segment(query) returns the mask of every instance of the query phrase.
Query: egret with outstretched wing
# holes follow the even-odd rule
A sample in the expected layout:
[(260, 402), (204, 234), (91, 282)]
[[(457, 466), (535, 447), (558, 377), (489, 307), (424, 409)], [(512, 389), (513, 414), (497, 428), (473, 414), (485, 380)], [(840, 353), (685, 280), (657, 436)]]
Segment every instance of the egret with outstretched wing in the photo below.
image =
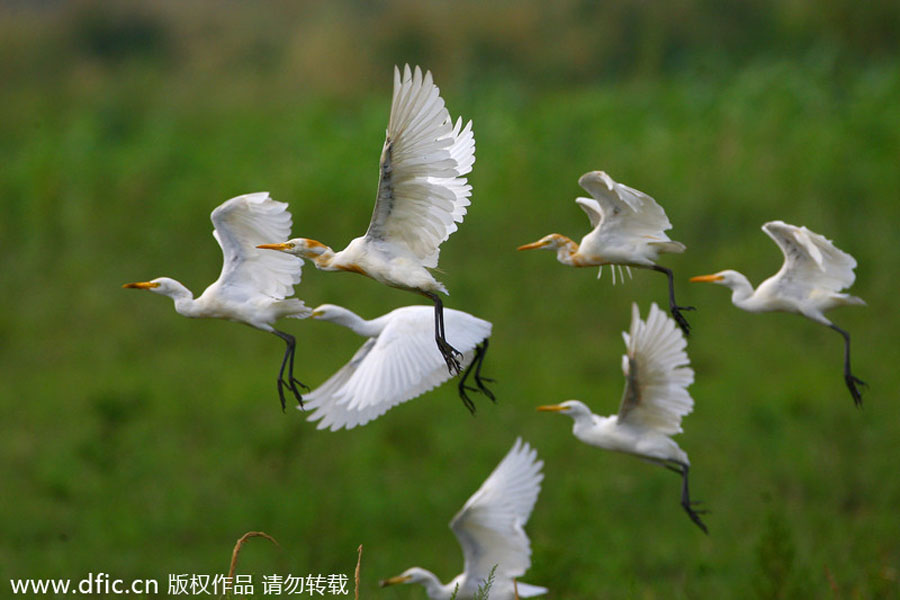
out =
[(434, 338), (451, 374), (460, 373), (460, 352), (446, 341), (443, 305), (438, 293), (447, 293), (447, 288), (428, 271), (438, 265), (440, 244), (452, 234), (463, 219), (470, 201), (471, 187), (464, 176), (472, 170), (475, 146), (470, 120), (464, 127), (460, 118), (453, 122), (430, 72), (406, 66), (402, 73), (395, 67), (392, 106), (380, 163), (380, 176), (375, 206), (367, 232), (349, 243), (345, 249), (336, 252), (320, 242), (305, 238), (297, 238), (281, 243), (263, 244), (257, 247), (282, 251), (311, 260), (319, 270), (346, 271), (362, 274), (388, 286), (416, 292), (426, 296), (434, 303)]
[(754, 290), (746, 276), (734, 270), (725, 270), (717, 273), (690, 278), (692, 282), (711, 282), (729, 287), (732, 291), (732, 304), (749, 312), (779, 311), (799, 314), (816, 322), (827, 326), (841, 334), (844, 339), (844, 381), (856, 405), (862, 405), (861, 392), (857, 386), (866, 384), (852, 374), (850, 359), (850, 334), (827, 318), (824, 313), (836, 307), (852, 305), (866, 305), (862, 299), (840, 291), (851, 286), (855, 279), (854, 269), (857, 263), (852, 256), (835, 247), (831, 241), (803, 226), (799, 227), (778, 220), (765, 223), (761, 228), (778, 245), (785, 257), (784, 263), (778, 272), (764, 281)]
[(464, 571), (447, 584), (442, 584), (435, 574), (421, 567), (413, 567), (394, 577), (381, 581), (381, 586), (405, 583), (418, 583), (423, 585), (429, 598), (433, 600), (471, 600), (493, 571), (494, 576), (489, 595), (491, 600), (513, 600), (517, 596), (523, 598), (537, 596), (547, 592), (546, 588), (516, 581), (531, 567), (531, 553), (530, 542), (524, 530), (540, 491), (542, 461), (537, 460), (537, 453), (527, 443), (518, 438), (511, 450), (452, 520), (450, 526), (462, 547), (464, 558)]
[[(277, 387), (283, 410), (285, 406), (284, 386), (288, 388), (302, 407), (302, 396), (298, 387), (306, 387), (292, 375), (296, 342), (294, 336), (274, 328), (272, 324), (281, 317), (307, 318), (311, 311), (298, 298), (288, 298), (301, 278), (302, 260), (296, 257), (257, 250), (256, 246), (263, 240), (286, 239), (290, 233), (292, 219), (286, 203), (276, 202), (265, 191), (231, 198), (212, 211), (211, 217), (214, 227), (213, 235), (222, 249), (224, 261), (220, 276), (196, 300), (188, 288), (174, 279), (163, 277), (147, 281), (124, 284), (125, 288), (144, 289), (172, 298), (177, 313), (190, 318), (217, 318), (239, 322), (276, 335), (285, 341), (286, 347), (277, 379)], [(286, 367), (289, 375), (285, 381), (284, 374)]]
[(666, 274), (668, 281), (670, 312), (685, 334), (689, 334), (690, 325), (680, 311), (694, 309), (676, 304), (673, 271), (656, 263), (660, 253), (681, 253), (686, 249), (682, 243), (671, 240), (664, 231), (673, 228), (661, 206), (647, 194), (615, 181), (604, 171), (591, 171), (579, 177), (579, 185), (591, 194), (592, 198), (578, 197), (576, 202), (588, 216), (593, 229), (578, 243), (563, 235), (556, 233), (550, 234), (535, 242), (521, 246), (518, 250), (541, 249), (556, 250), (559, 263), (576, 267), (599, 266), (601, 275), (603, 265), (610, 265), (615, 283), (615, 267), (634, 267), (650, 269)]
[(574, 419), (573, 434), (583, 442), (609, 450), (630, 454), (672, 470), (682, 476), (681, 505), (693, 522), (706, 533), (708, 529), (699, 516), (703, 511), (694, 510), (695, 503), (690, 500), (688, 477), (690, 463), (687, 455), (670, 436), (682, 432), (681, 419), (693, 410), (693, 400), (687, 390), (695, 377), (685, 350), (686, 340), (674, 321), (653, 303), (645, 322), (641, 320), (637, 304), (632, 304), (632, 320), (629, 332), (623, 332), (626, 348), (622, 366), (626, 381), (618, 414), (606, 417), (596, 415), (583, 403), (577, 400), (569, 400), (556, 405), (539, 406), (537, 410), (563, 413)]
[[(433, 351), (432, 306), (405, 306), (374, 319), (366, 320), (346, 308), (326, 303), (312, 310), (311, 318), (341, 325), (368, 339), (348, 362), (320, 386), (305, 395), (305, 406), (311, 410), (308, 421), (318, 421), (317, 428), (347, 429), (366, 424), (396, 406), (443, 384), (450, 376), (440, 355)], [(480, 373), (492, 327), (490, 323), (461, 311), (444, 309), (447, 340), (462, 353), (461, 364), (465, 371), (457, 386), (460, 397), (467, 408), (474, 413), (475, 407), (467, 392), (478, 391), (495, 400)], [(476, 387), (466, 385), (471, 375)]]

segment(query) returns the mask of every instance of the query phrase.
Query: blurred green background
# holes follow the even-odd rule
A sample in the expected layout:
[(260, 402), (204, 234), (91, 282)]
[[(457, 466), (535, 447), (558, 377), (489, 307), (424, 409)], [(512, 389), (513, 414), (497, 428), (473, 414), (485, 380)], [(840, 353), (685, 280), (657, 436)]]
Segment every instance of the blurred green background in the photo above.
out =
[[(897, 598), (900, 585), (900, 382), (896, 301), (900, 210), (900, 5), (888, 0), (612, 1), (383, 2), (158, 2), (5, 2), (0, 8), (0, 346), (2, 421), (0, 453), (0, 590), (11, 577), (82, 578), (89, 572), (166, 581), (169, 573), (224, 573), (234, 541), (247, 530), (263, 530), (280, 541), (281, 551), (257, 539), (242, 550), (240, 572), (262, 574), (353, 573), (357, 545), (363, 544), (362, 598), (424, 598), (422, 589), (377, 589), (376, 581), (418, 563), (449, 581), (463, 563), (447, 522), (521, 434), (545, 461), (545, 483), (529, 525), (534, 563), (524, 580), (551, 588), (548, 598)], [(431, 68), (452, 114), (473, 119), (477, 145), (473, 199), (466, 221), (442, 248), (440, 278), (452, 292), (446, 303), (495, 323), (486, 368), (499, 399), (470, 418), (450, 385), (400, 407), (360, 430), (319, 432), (296, 411), (280, 413), (273, 379), (284, 345), (247, 327), (178, 317), (169, 300), (120, 288), (120, 284), (168, 274), (199, 293), (218, 275), (221, 258), (207, 215), (220, 201), (261, 189), (292, 206), (295, 232), (340, 247), (364, 231), (370, 215), (395, 63)], [(632, 301), (665, 303), (665, 277), (640, 270), (624, 286), (557, 264), (550, 253), (518, 254), (515, 247), (555, 230), (579, 240), (589, 223), (574, 203), (579, 175), (595, 168), (654, 196), (665, 208), (687, 253), (662, 260), (676, 272), (679, 301), (697, 306), (688, 350), (697, 375), (691, 390), (697, 405), (678, 441), (692, 458), (692, 492), (710, 507), (708, 538), (689, 522), (678, 505), (679, 481), (665, 470), (577, 443), (567, 418), (535, 413), (534, 406), (579, 397), (603, 415), (616, 411), (622, 387), (620, 359)], [(869, 304), (830, 315), (854, 336), (854, 372), (869, 383), (863, 410), (855, 410), (841, 377), (841, 339), (836, 333), (792, 315), (750, 315), (731, 306), (727, 290), (687, 284), (689, 276), (735, 267), (757, 283), (780, 267), (782, 255), (758, 227), (771, 218), (809, 226), (858, 258), (857, 281), (851, 291)], [(296, 294), (310, 305), (334, 301), (371, 318), (417, 298), (358, 277), (320, 273), (307, 266)], [(281, 325), (299, 339), (298, 376), (317, 385), (351, 356), (361, 339), (328, 323), (288, 321)]]

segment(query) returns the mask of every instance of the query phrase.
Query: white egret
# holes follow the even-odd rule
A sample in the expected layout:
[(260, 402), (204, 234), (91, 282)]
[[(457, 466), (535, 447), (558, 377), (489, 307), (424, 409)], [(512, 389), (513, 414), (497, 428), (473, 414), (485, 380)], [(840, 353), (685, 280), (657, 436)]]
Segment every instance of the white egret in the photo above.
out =
[(395, 66), (392, 106), (380, 163), (380, 176), (375, 206), (367, 232), (351, 241), (346, 248), (338, 252), (315, 240), (299, 238), (282, 243), (264, 244), (258, 247), (287, 252), (310, 260), (320, 270), (357, 272), (389, 286), (424, 294), (434, 303), (435, 340), (451, 374), (460, 373), (459, 352), (446, 341), (442, 302), (437, 292), (448, 293), (446, 287), (427, 270), (438, 266), (439, 246), (453, 233), (466, 214), (471, 188), (463, 176), (472, 170), (475, 146), (470, 120), (463, 128), (461, 118), (453, 123), (429, 71), (423, 75), (418, 66), (411, 72), (408, 64), (401, 73)]
[(687, 455), (670, 436), (682, 432), (681, 419), (693, 410), (693, 400), (686, 388), (693, 382), (694, 374), (685, 351), (686, 339), (673, 322), (654, 302), (651, 306), (646, 322), (641, 320), (637, 304), (632, 304), (632, 320), (629, 332), (622, 332), (627, 349), (621, 364), (626, 381), (618, 414), (606, 417), (596, 415), (583, 403), (577, 400), (569, 400), (556, 405), (539, 406), (537, 410), (559, 412), (574, 418), (573, 434), (583, 442), (609, 450), (630, 454), (672, 470), (682, 476), (681, 505), (694, 523), (707, 533), (707, 527), (698, 516), (706, 511), (693, 510), (697, 503), (690, 500), (688, 477), (690, 463)]
[(732, 290), (732, 303), (741, 309), (751, 312), (779, 311), (799, 314), (833, 329), (842, 335), (845, 343), (844, 356), (844, 379), (856, 406), (862, 406), (861, 394), (857, 386), (866, 384), (852, 374), (850, 360), (850, 334), (825, 317), (825, 312), (837, 307), (851, 305), (866, 305), (862, 299), (840, 291), (852, 285), (855, 279), (854, 268), (858, 265), (852, 256), (835, 247), (831, 241), (805, 227), (798, 227), (779, 220), (765, 223), (761, 229), (779, 246), (786, 259), (778, 272), (764, 281), (754, 290), (746, 276), (734, 270), (724, 270), (715, 274), (693, 277), (690, 282), (712, 282), (727, 286)]
[(512, 581), (524, 574), (531, 565), (530, 542), (524, 529), (539, 494), (543, 462), (537, 459), (537, 453), (527, 443), (518, 438), (510, 451), (451, 521), (450, 525), (462, 548), (464, 556), (464, 572), (445, 585), (432, 572), (415, 566), (396, 576), (380, 581), (381, 587), (403, 583), (417, 583), (422, 584), (431, 600), (448, 600), (455, 595), (458, 600), (470, 600), (494, 569), (494, 578), (490, 593), (490, 600), (513, 600), (516, 588), (519, 597), (531, 597), (547, 593), (547, 588)]
[(603, 265), (610, 265), (615, 283), (615, 266), (636, 267), (650, 269), (666, 274), (668, 281), (670, 312), (685, 334), (689, 334), (690, 325), (680, 311), (695, 309), (689, 306), (678, 306), (675, 299), (673, 275), (672, 270), (655, 263), (661, 253), (682, 253), (685, 249), (684, 244), (671, 240), (664, 231), (673, 228), (662, 207), (649, 195), (615, 181), (604, 171), (592, 171), (581, 176), (578, 182), (593, 198), (576, 197), (576, 202), (588, 216), (593, 230), (583, 237), (580, 244), (563, 235), (556, 233), (550, 234), (533, 243), (522, 245), (517, 250), (541, 249), (556, 250), (559, 263), (576, 267), (600, 266), (599, 278)]
[[(172, 298), (177, 313), (190, 318), (216, 318), (239, 322), (276, 335), (285, 341), (286, 347), (277, 379), (278, 391), (283, 410), (285, 406), (284, 387), (288, 387), (302, 407), (302, 397), (298, 387), (306, 387), (292, 375), (296, 342), (294, 336), (276, 329), (272, 325), (279, 317), (307, 318), (311, 311), (298, 298), (287, 298), (301, 279), (302, 260), (296, 257), (261, 251), (254, 247), (262, 241), (289, 237), (292, 220), (286, 203), (274, 201), (265, 191), (235, 197), (225, 202), (212, 211), (213, 233), (223, 252), (224, 262), (220, 276), (196, 300), (188, 288), (174, 279), (163, 277), (148, 281), (124, 284), (124, 288), (144, 289)], [(288, 376), (285, 381), (284, 372), (287, 366)]]
[[(312, 310), (311, 318), (341, 325), (368, 339), (345, 365), (320, 386), (305, 395), (305, 406), (311, 410), (308, 421), (319, 421), (317, 428), (348, 429), (367, 423), (391, 409), (444, 383), (451, 377), (440, 355), (433, 351), (432, 306), (409, 306), (398, 308), (373, 320), (365, 320), (348, 309), (331, 304), (323, 304)], [(444, 309), (447, 341), (462, 352), (461, 363), (465, 371), (458, 385), (458, 392), (466, 407), (474, 414), (475, 406), (466, 391), (480, 391), (493, 400), (494, 396), (486, 386), (480, 372), (491, 331), (491, 323), (457, 310)], [(465, 384), (473, 369), (476, 389)]]

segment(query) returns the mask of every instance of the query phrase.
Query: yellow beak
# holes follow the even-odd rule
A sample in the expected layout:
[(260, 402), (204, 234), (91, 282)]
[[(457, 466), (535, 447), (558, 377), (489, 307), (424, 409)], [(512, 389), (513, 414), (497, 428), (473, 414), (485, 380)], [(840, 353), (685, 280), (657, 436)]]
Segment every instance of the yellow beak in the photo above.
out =
[(724, 276), (713, 274), (709, 275), (696, 276), (689, 279), (690, 282), (714, 282), (723, 280)]
[(537, 407), (537, 411), (552, 412), (557, 412), (566, 410), (567, 407), (563, 405), (543, 405)]
[(401, 575), (382, 580), (378, 583), (380, 587), (384, 587), (392, 585), (405, 583), (411, 580), (413, 578), (408, 575)]
[(273, 244), (260, 244), (255, 247), (261, 249), (266, 249), (283, 251), (291, 249), (293, 246), (293, 244), (287, 243), (277, 243)]
[(149, 289), (159, 287), (160, 284), (157, 282), (137, 282), (133, 283), (127, 283), (122, 286), (124, 288)]
[(517, 250), (521, 251), (522, 250), (536, 249), (541, 248), (548, 245), (548, 241), (540, 240), (535, 242), (523, 245), (518, 247)]

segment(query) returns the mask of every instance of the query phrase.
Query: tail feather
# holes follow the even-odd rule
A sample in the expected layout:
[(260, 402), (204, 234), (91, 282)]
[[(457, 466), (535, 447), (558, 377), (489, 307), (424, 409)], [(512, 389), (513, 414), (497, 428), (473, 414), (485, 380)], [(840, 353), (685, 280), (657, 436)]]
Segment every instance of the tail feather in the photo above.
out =
[(544, 594), (548, 592), (547, 588), (524, 583), (516, 581), (516, 586), (519, 597), (524, 598), (532, 597)]
[(290, 298), (288, 299), (280, 300), (277, 305), (281, 317), (302, 319), (307, 318), (311, 315), (312, 310), (304, 304), (302, 300), (295, 298)]
[(667, 253), (683, 253), (687, 247), (683, 243), (669, 240), (671, 241), (657, 241), (649, 242), (649, 245), (656, 247), (662, 252)]

